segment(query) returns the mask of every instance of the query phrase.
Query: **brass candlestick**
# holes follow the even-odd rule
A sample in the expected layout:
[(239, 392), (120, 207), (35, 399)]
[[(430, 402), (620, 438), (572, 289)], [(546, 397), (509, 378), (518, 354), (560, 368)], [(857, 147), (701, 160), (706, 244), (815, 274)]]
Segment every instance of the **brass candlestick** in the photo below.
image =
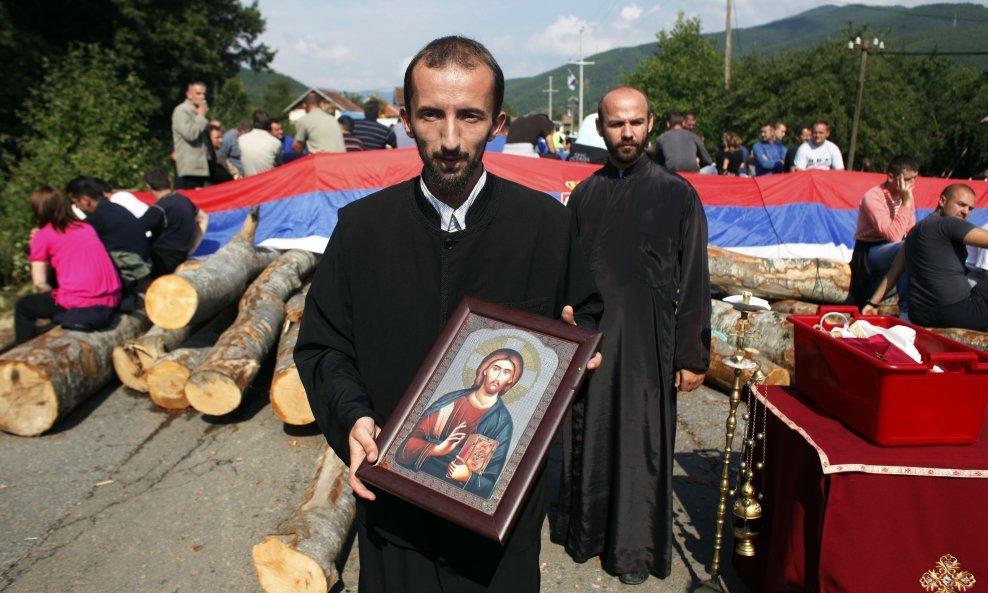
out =
[[(727, 513), (727, 498), (730, 491), (730, 467), (736, 423), (737, 410), (741, 400), (741, 378), (744, 371), (757, 368), (757, 364), (746, 357), (745, 343), (752, 331), (749, 316), (752, 312), (768, 310), (768, 305), (764, 301), (752, 302), (752, 294), (746, 290), (740, 295), (724, 298), (741, 314), (732, 331), (735, 344), (734, 354), (723, 363), (735, 369), (735, 374), (730, 395), (730, 406), (726, 424), (726, 438), (720, 486), (720, 497), (718, 506), (713, 556), (709, 571), (710, 578), (702, 583), (695, 591), (723, 591), (720, 581), (720, 552), (722, 547), (724, 525)], [(749, 493), (754, 494), (753, 486), (749, 483)], [(757, 512), (760, 516), (760, 505)]]

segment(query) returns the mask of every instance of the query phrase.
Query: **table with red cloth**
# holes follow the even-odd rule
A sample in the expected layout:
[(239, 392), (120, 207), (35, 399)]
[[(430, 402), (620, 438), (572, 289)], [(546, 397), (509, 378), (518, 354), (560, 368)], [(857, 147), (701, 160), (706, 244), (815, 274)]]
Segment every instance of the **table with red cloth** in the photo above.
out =
[[(757, 400), (768, 409), (765, 433), (765, 465), (762, 478), (755, 482), (764, 494), (763, 510), (755, 558), (733, 556), (736, 569), (752, 590), (769, 593), (800, 592), (954, 592), (988, 590), (988, 421), (983, 426), (977, 443), (969, 446), (885, 447), (875, 446), (820, 410), (794, 388), (762, 387)], [(946, 398), (948, 394), (933, 393), (929, 396)]]

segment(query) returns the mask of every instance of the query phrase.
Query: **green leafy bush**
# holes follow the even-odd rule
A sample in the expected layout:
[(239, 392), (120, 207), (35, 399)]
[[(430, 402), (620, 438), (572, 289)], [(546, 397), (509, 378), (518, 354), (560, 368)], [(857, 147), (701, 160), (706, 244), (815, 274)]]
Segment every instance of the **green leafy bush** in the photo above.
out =
[(95, 45), (78, 46), (58, 62), (46, 64), (46, 77), (21, 110), (21, 117), (30, 131), (20, 142), (21, 159), (13, 166), (9, 180), (0, 192), (0, 277), (4, 285), (26, 279), (28, 271), (25, 247), (33, 222), (28, 202), (29, 194), (35, 188), (46, 184), (61, 188), (76, 175), (100, 176), (115, 187), (140, 187), (142, 174), (150, 165), (160, 163), (166, 151), (160, 144), (149, 137), (148, 121), (160, 102), (144, 88), (137, 76), (122, 73), (116, 65), (113, 54)]

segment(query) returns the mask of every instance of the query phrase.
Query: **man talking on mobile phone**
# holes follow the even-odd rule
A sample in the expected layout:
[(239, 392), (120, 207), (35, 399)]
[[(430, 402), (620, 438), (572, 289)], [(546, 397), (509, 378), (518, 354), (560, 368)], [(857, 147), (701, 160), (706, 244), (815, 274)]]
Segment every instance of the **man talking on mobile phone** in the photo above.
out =
[(184, 101), (175, 107), (172, 116), (172, 133), (176, 164), (176, 189), (187, 189), (203, 187), (209, 178), (209, 169), (207, 157), (207, 148), (208, 136), (205, 131), (209, 123), (205, 116), (208, 112), (208, 105), (206, 99), (206, 85), (201, 82), (191, 82), (187, 88)]

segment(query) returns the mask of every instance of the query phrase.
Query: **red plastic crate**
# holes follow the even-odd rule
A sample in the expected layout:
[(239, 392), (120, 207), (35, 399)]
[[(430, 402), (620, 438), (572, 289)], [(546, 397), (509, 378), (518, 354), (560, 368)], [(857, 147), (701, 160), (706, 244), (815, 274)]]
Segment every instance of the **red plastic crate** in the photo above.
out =
[[(878, 445), (899, 446), (970, 444), (977, 440), (988, 403), (988, 353), (976, 349), (890, 316), (861, 316), (854, 307), (819, 307), (817, 315), (792, 315), (788, 318), (794, 325), (796, 387), (830, 414)], [(923, 356), (923, 363), (891, 364), (842, 343), (849, 338), (836, 338), (814, 327), (827, 312), (840, 312), (885, 328), (901, 325), (912, 327), (917, 333), (915, 345)], [(937, 365), (946, 372), (936, 374), (929, 369)], [(828, 324), (823, 327), (828, 330), (833, 326)]]

